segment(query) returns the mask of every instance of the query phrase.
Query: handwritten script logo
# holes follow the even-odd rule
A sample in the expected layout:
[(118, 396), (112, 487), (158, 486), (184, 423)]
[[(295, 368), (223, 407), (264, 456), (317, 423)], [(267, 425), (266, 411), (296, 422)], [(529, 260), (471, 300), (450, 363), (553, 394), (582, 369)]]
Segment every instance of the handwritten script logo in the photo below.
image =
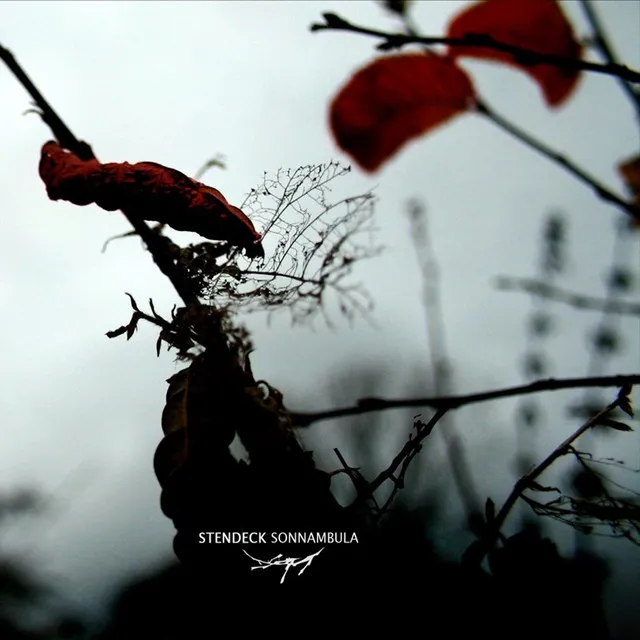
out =
[(304, 571), (318, 555), (322, 552), (325, 547), (322, 547), (319, 551), (304, 558), (297, 558), (283, 557), (282, 553), (269, 560), (261, 560), (253, 557), (243, 549), (243, 552), (250, 558), (258, 564), (250, 567), (252, 571), (256, 569), (266, 569), (273, 566), (284, 566), (285, 569), (279, 584), (282, 584), (290, 568), (295, 567), (302, 566), (297, 575), (301, 575)]

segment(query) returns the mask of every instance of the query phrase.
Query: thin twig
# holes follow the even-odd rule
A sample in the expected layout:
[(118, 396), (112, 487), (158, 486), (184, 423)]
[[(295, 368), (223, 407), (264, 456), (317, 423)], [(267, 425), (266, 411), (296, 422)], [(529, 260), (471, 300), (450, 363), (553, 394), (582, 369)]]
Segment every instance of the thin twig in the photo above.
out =
[[(411, 437), (404, 446), (399, 455), (404, 455), (399, 472), (396, 477), (394, 472), (387, 476), (389, 469), (384, 471), (385, 479), (390, 479), (393, 483), (393, 488), (391, 493), (381, 509), (382, 514), (386, 513), (399, 491), (405, 487), (405, 478), (411, 463), (422, 449), (421, 441), (431, 433), (435, 425), (435, 422), (426, 424), (418, 419), (417, 424), (417, 437)], [(473, 516), (473, 509), (470, 510), (463, 494), (463, 502), (467, 510), (467, 517), (470, 523)], [(440, 429), (440, 431), (445, 433), (451, 426)]]
[[(441, 418), (446, 414), (449, 409), (448, 407), (444, 407), (438, 409), (429, 421), (420, 425), (416, 436), (408, 440), (386, 469), (379, 473), (373, 481), (369, 483), (367, 488), (359, 493), (358, 497), (351, 507), (373, 496), (374, 492), (387, 480), (392, 480), (394, 483), (394, 490), (390, 498), (380, 511), (384, 512), (392, 498), (403, 485), (404, 477), (410, 462), (420, 450), (422, 441), (431, 434), (432, 430)], [(402, 469), (397, 479), (394, 474), (402, 464)]]
[(632, 494), (640, 498), (640, 493), (613, 480), (603, 472), (592, 469), (590, 465), (593, 464), (594, 461), (583, 455), (571, 445), (567, 450), (576, 460), (586, 473), (596, 477), (600, 481), (602, 481), (603, 489), (605, 490), (607, 497), (612, 498), (612, 497), (607, 490), (603, 488), (605, 483)]
[(617, 399), (588, 420), (551, 452), (541, 463), (518, 479), (502, 507), (495, 517), (487, 523), (484, 535), (468, 549), (463, 558), (465, 562), (479, 565), (492, 548), (500, 534), (501, 529), (509, 513), (524, 491), (532, 485), (538, 477), (560, 457), (565, 455), (573, 442), (618, 406), (619, 399)]
[(375, 498), (369, 490), (369, 486), (366, 480), (359, 470), (358, 468), (350, 467), (342, 455), (338, 448), (334, 448), (334, 452), (343, 466), (343, 468), (333, 472), (329, 475), (335, 475), (338, 473), (346, 473), (350, 479), (357, 493), (356, 501), (360, 503), (360, 495), (366, 493), (370, 502), (370, 507), (375, 516), (379, 517), (381, 513), (381, 510)]
[(85, 143), (80, 143), (78, 140), (49, 104), (21, 67), (11, 52), (0, 44), (0, 57), (21, 84), (31, 96), (41, 112), (41, 116), (43, 120), (49, 127), (61, 145), (66, 148), (71, 149), (83, 160), (89, 160), (94, 157), (91, 148)]
[(326, 13), (322, 15), (327, 21), (323, 24), (313, 23), (309, 29), (313, 32), (329, 30), (334, 31), (346, 31), (382, 39), (383, 41), (377, 48), (381, 50), (397, 49), (410, 44), (457, 46), (487, 48), (511, 54), (516, 62), (525, 66), (534, 66), (544, 64), (551, 65), (564, 69), (593, 72), (621, 78), (629, 82), (640, 83), (640, 73), (611, 59), (605, 64), (591, 62), (577, 58), (542, 53), (500, 41), (489, 35), (471, 33), (459, 38), (423, 36), (413, 34), (391, 33), (359, 26), (349, 22), (334, 13)]
[[(580, 532), (587, 532), (591, 535), (597, 535), (615, 538), (623, 538), (638, 546), (640, 546), (640, 517), (640, 509), (637, 505), (627, 503), (619, 499), (608, 498), (612, 504), (594, 503), (590, 501), (567, 497), (555, 500), (550, 503), (542, 503), (524, 494), (519, 497), (531, 507), (536, 514), (554, 518), (573, 527)], [(607, 524), (611, 530), (610, 534), (597, 533), (593, 528)], [(562, 508), (567, 502), (571, 508)]]
[(571, 292), (536, 279), (501, 276), (496, 281), (496, 287), (501, 290), (512, 291), (522, 291), (538, 297), (552, 300), (566, 304), (579, 309), (595, 311), (612, 314), (640, 316), (640, 303), (614, 299), (599, 298)]
[(572, 161), (552, 148), (531, 135), (493, 110), (484, 101), (477, 99), (477, 112), (486, 117), (494, 124), (524, 144), (561, 167), (595, 191), (600, 198), (617, 206), (634, 218), (640, 221), (640, 210), (634, 203), (628, 202), (609, 190)]
[(525, 394), (574, 388), (619, 387), (628, 384), (640, 384), (640, 374), (624, 375), (559, 379), (552, 378), (539, 380), (529, 384), (497, 389), (473, 394), (441, 397), (410, 398), (406, 399), (362, 398), (353, 406), (315, 412), (290, 412), (293, 423), (296, 427), (307, 427), (315, 422), (378, 411), (411, 407), (430, 407), (434, 409), (453, 409), (472, 404), (508, 397), (520, 396)]
[[(605, 34), (604, 29), (590, 1), (588, 0), (580, 0), (580, 4), (593, 32), (593, 40), (597, 48), (600, 50), (608, 65), (615, 67), (620, 66), (611, 46), (608, 39)], [(636, 111), (638, 119), (640, 119), (640, 94), (628, 83), (633, 81), (631, 78), (616, 74), (620, 85), (629, 98)]]
[[(72, 151), (83, 160), (88, 160), (96, 158), (91, 148), (87, 143), (79, 141), (47, 101), (21, 67), (11, 52), (7, 49), (0, 45), (0, 57), (21, 84), (31, 96), (40, 111), (40, 115), (62, 147)], [(198, 303), (198, 299), (171, 258), (167, 253), (166, 246), (161, 237), (152, 231), (142, 218), (131, 211), (121, 211), (144, 242), (160, 270), (167, 276), (186, 305)]]
[(273, 278), (280, 277), (286, 278), (304, 284), (312, 284), (322, 286), (325, 284), (326, 278), (319, 280), (318, 279), (302, 277), (294, 274), (289, 274), (277, 271), (264, 271), (247, 269), (239, 272), (242, 275), (251, 275), (269, 277)]

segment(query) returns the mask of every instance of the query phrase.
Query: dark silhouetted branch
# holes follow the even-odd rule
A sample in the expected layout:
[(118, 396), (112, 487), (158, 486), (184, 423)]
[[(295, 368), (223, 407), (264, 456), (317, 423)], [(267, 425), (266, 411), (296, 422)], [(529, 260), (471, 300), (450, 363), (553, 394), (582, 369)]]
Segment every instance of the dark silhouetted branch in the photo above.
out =
[(480, 539), (471, 545), (465, 553), (463, 560), (472, 564), (480, 564), (484, 558), (491, 550), (500, 535), (501, 528), (514, 505), (522, 495), (524, 491), (536, 485), (536, 479), (559, 458), (569, 453), (572, 443), (588, 430), (600, 422), (612, 411), (624, 403), (628, 403), (627, 395), (630, 391), (630, 387), (622, 388), (615, 400), (588, 420), (558, 446), (541, 462), (536, 467), (519, 478), (499, 512), (487, 523), (485, 532)]
[[(378, 48), (385, 50), (401, 47), (406, 44), (432, 45), (441, 44), (452, 46), (469, 46), (488, 47), (513, 54), (516, 61), (522, 64), (552, 64), (560, 67), (603, 72), (620, 71), (622, 66), (609, 62), (606, 66), (572, 58), (542, 54), (499, 42), (487, 35), (477, 34), (470, 34), (462, 38), (428, 37), (419, 36), (415, 33), (401, 34), (391, 34), (354, 25), (333, 13), (324, 13), (325, 24), (315, 24), (311, 26), (311, 31), (328, 30), (342, 30), (386, 39)], [(476, 112), (486, 117), (492, 122), (530, 148), (558, 165), (577, 179), (593, 189), (600, 198), (617, 206), (634, 218), (640, 221), (640, 210), (634, 203), (628, 202), (608, 189), (575, 163), (497, 113), (478, 97), (476, 101)], [(625, 68), (625, 80), (640, 83), (640, 73)]]
[[(580, 4), (593, 32), (593, 41), (604, 57), (607, 62), (607, 66), (615, 67), (620, 66), (607, 37), (606, 36), (602, 25), (589, 0), (580, 0)], [(638, 82), (632, 78), (622, 75), (615, 74), (623, 91), (627, 94), (636, 111), (638, 119), (640, 119), (640, 94), (631, 86), (630, 82)]]
[(413, 407), (430, 407), (434, 409), (453, 409), (472, 404), (533, 393), (575, 388), (620, 387), (626, 384), (640, 384), (640, 374), (624, 375), (559, 379), (552, 378), (539, 380), (529, 384), (510, 387), (466, 395), (425, 398), (392, 399), (374, 398), (362, 398), (354, 406), (316, 412), (291, 412), (291, 417), (295, 427), (306, 427), (318, 421), (362, 414), (375, 411)]
[(477, 112), (486, 117), (493, 123), (533, 150), (560, 166), (577, 179), (593, 189), (597, 196), (603, 200), (614, 204), (634, 218), (640, 221), (640, 210), (634, 203), (626, 201), (622, 198), (609, 190), (572, 161), (497, 113), (484, 102), (477, 99)]
[(595, 63), (580, 59), (537, 52), (521, 47), (502, 42), (486, 34), (468, 34), (461, 38), (421, 36), (413, 34), (391, 33), (363, 27), (353, 24), (333, 13), (326, 13), (322, 16), (326, 19), (324, 24), (315, 23), (309, 28), (313, 32), (330, 30), (334, 31), (345, 31), (378, 38), (384, 41), (376, 47), (382, 51), (397, 49), (410, 44), (457, 46), (487, 48), (511, 54), (519, 64), (527, 66), (534, 66), (543, 64), (552, 65), (560, 68), (598, 73), (617, 77), (629, 82), (640, 83), (640, 72), (631, 69), (611, 59), (605, 64)]
[[(21, 67), (9, 50), (0, 45), (0, 57), (33, 99), (45, 124), (49, 127), (61, 146), (73, 152), (80, 158), (84, 160), (96, 159), (89, 144), (78, 140), (46, 100)], [(180, 296), (187, 305), (199, 302), (197, 296), (188, 285), (166, 249), (166, 245), (162, 237), (152, 231), (144, 221), (133, 212), (123, 211), (123, 213), (147, 247), (159, 269), (169, 279)]]
[[(352, 506), (356, 505), (373, 496), (374, 492), (385, 482), (389, 480), (393, 482), (394, 486), (391, 494), (381, 509), (382, 514), (387, 509), (399, 490), (403, 488), (405, 475), (411, 462), (420, 451), (422, 441), (431, 434), (435, 426), (447, 412), (449, 408), (439, 408), (427, 423), (416, 421), (416, 435), (408, 440), (386, 469), (379, 474), (367, 487), (359, 492), (358, 497)], [(395, 475), (400, 468), (399, 475)]]

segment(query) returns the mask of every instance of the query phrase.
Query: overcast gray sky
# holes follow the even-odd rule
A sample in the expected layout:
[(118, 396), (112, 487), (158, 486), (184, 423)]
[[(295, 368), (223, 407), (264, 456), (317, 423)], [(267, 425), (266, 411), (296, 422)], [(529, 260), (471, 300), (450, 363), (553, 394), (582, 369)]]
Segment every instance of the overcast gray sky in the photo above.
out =
[[(161, 435), (160, 420), (168, 378), (176, 369), (171, 353), (155, 358), (155, 332), (144, 326), (131, 341), (106, 339), (105, 332), (129, 320), (128, 290), (141, 303), (152, 297), (158, 310), (167, 314), (178, 298), (136, 239), (119, 240), (100, 252), (106, 238), (129, 230), (123, 215), (49, 200), (37, 172), (41, 144), (52, 136), (36, 115), (21, 115), (30, 106), (28, 95), (4, 67), (0, 71), (1, 175), (0, 296), (2, 307), (0, 386), (0, 488), (35, 485), (55, 497), (52, 515), (7, 537), (6, 544), (29, 556), (83, 607), (100, 603), (120, 576), (171, 555), (172, 525), (158, 510), (159, 489), (150, 462)], [(381, 28), (398, 26), (375, 2), (308, 2), (0, 2), (0, 43), (9, 48), (74, 133), (91, 143), (101, 161), (155, 161), (193, 175), (210, 157), (224, 153), (227, 169), (212, 169), (203, 180), (221, 190), (229, 201), (238, 205), (266, 171), (347, 158), (334, 145), (327, 127), (327, 103), (352, 72), (374, 57), (374, 40), (346, 33), (310, 33), (308, 26), (330, 10), (356, 22)], [(387, 247), (382, 257), (355, 267), (354, 280), (363, 280), (375, 301), (375, 329), (362, 319), (331, 331), (322, 324), (292, 329), (286, 313), (268, 325), (260, 315), (248, 319), (255, 343), (253, 371), (282, 390), (295, 409), (325, 408), (329, 400), (323, 391), (328, 378), (361, 362), (389, 364), (395, 376), (386, 392), (399, 395), (417, 367), (428, 367), (420, 280), (405, 211), (408, 198), (422, 198), (428, 207), (431, 233), (442, 273), (442, 305), (458, 393), (520, 383), (519, 363), (529, 302), (525, 295), (495, 291), (490, 282), (499, 274), (530, 276), (535, 269), (541, 220), (552, 209), (569, 216), (571, 261), (563, 286), (587, 293), (603, 294), (602, 274), (612, 255), (614, 222), (620, 214), (558, 168), (476, 116), (467, 115), (412, 144), (373, 177), (355, 170), (339, 182), (339, 192), (352, 195), (376, 189), (378, 240)], [(497, 110), (574, 159), (619, 194), (624, 190), (614, 166), (639, 150), (638, 132), (630, 106), (612, 78), (590, 74), (563, 108), (549, 112), (532, 80), (518, 72), (484, 63), (464, 61), (483, 97)], [(486, 459), (497, 441), (513, 446), (512, 402), (460, 415), (470, 458)], [(633, 68), (640, 68), (640, 3), (608, 1), (596, 3), (621, 59)], [(584, 376), (587, 362), (584, 333), (597, 318), (567, 310), (554, 352), (555, 376)], [(415, 21), (426, 34), (441, 34), (449, 17), (466, 2), (416, 2)], [(622, 320), (628, 348), (610, 373), (637, 373), (640, 351), (637, 319)], [(341, 426), (322, 423), (311, 431), (322, 460), (328, 460)], [(505, 497), (513, 478), (507, 462), (482, 484), (497, 502)], [(629, 465), (640, 466), (637, 433), (611, 438), (605, 446), (624, 449)], [(580, 35), (588, 32), (577, 2), (562, 4)], [(550, 444), (564, 438), (576, 425), (562, 419), (548, 435)], [(405, 438), (411, 425), (391, 420), (389, 426)], [(179, 242), (193, 241), (187, 234), (170, 233)], [(94, 558), (111, 557), (107, 569)]]

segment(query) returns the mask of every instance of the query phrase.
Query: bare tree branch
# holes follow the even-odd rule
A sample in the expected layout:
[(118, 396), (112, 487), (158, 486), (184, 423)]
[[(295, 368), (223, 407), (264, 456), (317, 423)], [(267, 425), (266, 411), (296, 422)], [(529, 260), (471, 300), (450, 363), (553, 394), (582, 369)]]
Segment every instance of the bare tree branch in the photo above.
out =
[[(408, 440), (386, 469), (382, 472), (367, 486), (366, 490), (361, 491), (352, 506), (356, 505), (373, 496), (374, 492), (387, 480), (391, 480), (394, 484), (394, 488), (390, 496), (381, 509), (382, 514), (386, 510), (397, 493), (404, 485), (404, 478), (411, 462), (420, 451), (422, 442), (432, 431), (435, 426), (447, 412), (449, 408), (439, 408), (427, 423), (418, 420), (416, 424), (417, 434)], [(396, 478), (395, 474), (400, 466), (400, 472)]]
[[(87, 143), (78, 140), (39, 91), (21, 67), (9, 50), (0, 45), (0, 57), (33, 99), (43, 120), (51, 130), (54, 136), (63, 147), (72, 151), (83, 160), (96, 159), (93, 151)], [(197, 297), (185, 280), (168, 252), (163, 237), (151, 230), (141, 217), (130, 211), (123, 211), (123, 213), (136, 232), (144, 242), (161, 272), (169, 279), (180, 296), (187, 305), (199, 302)]]
[(571, 160), (556, 151), (551, 147), (536, 138), (493, 110), (484, 101), (477, 99), (477, 112), (486, 117), (497, 126), (527, 146), (556, 164), (592, 189), (598, 197), (617, 206), (635, 219), (640, 220), (640, 210), (636, 204), (625, 200), (608, 189)]
[[(580, 0), (580, 4), (593, 31), (594, 39), (596, 45), (603, 55), (607, 62), (607, 66), (616, 67), (620, 66), (610, 44), (608, 39), (605, 34), (604, 29), (595, 11), (592, 4), (589, 0)], [(616, 74), (622, 89), (627, 95), (635, 108), (638, 119), (640, 119), (640, 95), (629, 83), (638, 81), (624, 75)]]
[(307, 427), (313, 423), (325, 420), (363, 414), (368, 412), (411, 407), (430, 407), (434, 409), (454, 409), (471, 404), (532, 393), (575, 388), (614, 387), (620, 387), (626, 384), (640, 384), (640, 374), (559, 379), (551, 378), (536, 381), (530, 384), (504, 388), (466, 395), (424, 398), (393, 399), (375, 398), (362, 398), (353, 406), (315, 412), (291, 412), (291, 417), (295, 427)]
[[(522, 64), (551, 64), (565, 68), (576, 68), (603, 72), (604, 68), (620, 70), (621, 65), (612, 64), (602, 65), (591, 63), (578, 59), (542, 54), (499, 42), (487, 35), (479, 34), (469, 34), (463, 38), (423, 37), (416, 33), (402, 34), (390, 34), (380, 31), (357, 26), (332, 13), (324, 13), (325, 25), (315, 24), (311, 26), (311, 31), (328, 30), (342, 30), (386, 39), (378, 48), (386, 50), (412, 43), (424, 45), (443, 44), (451, 46), (470, 46), (489, 47), (513, 54), (515, 59)], [(504, 131), (508, 133), (530, 148), (553, 162), (594, 190), (598, 197), (617, 206), (635, 219), (640, 220), (640, 210), (635, 203), (629, 202), (611, 191), (583, 169), (569, 159), (494, 111), (485, 101), (477, 97), (475, 110)], [(631, 71), (625, 68), (635, 80), (640, 83), (640, 73)]]
[(501, 290), (512, 291), (522, 291), (540, 297), (563, 303), (579, 309), (597, 311), (613, 314), (640, 316), (640, 303), (611, 299), (607, 299), (589, 296), (568, 291), (563, 289), (532, 278), (520, 278), (501, 276), (496, 281), (496, 287)]
[(524, 491), (534, 485), (536, 479), (560, 457), (565, 455), (574, 441), (619, 406), (620, 398), (620, 393), (618, 398), (583, 424), (551, 452), (541, 463), (518, 479), (499, 512), (486, 525), (486, 530), (482, 537), (470, 546), (463, 556), (463, 561), (479, 565), (492, 548), (499, 536), (502, 527), (511, 510)]
[(560, 68), (604, 74), (621, 78), (629, 82), (640, 83), (640, 72), (631, 69), (617, 62), (612, 58), (605, 64), (591, 62), (581, 59), (542, 53), (500, 41), (486, 34), (479, 34), (471, 33), (461, 38), (410, 35), (401, 33), (391, 33), (359, 26), (349, 22), (334, 13), (324, 13), (325, 24), (314, 23), (309, 27), (312, 32), (331, 30), (332, 31), (345, 31), (373, 37), (383, 40), (376, 48), (385, 51), (400, 48), (409, 44), (459, 46), (485, 48), (512, 54), (517, 63), (527, 66), (534, 66), (543, 64), (552, 65)]

